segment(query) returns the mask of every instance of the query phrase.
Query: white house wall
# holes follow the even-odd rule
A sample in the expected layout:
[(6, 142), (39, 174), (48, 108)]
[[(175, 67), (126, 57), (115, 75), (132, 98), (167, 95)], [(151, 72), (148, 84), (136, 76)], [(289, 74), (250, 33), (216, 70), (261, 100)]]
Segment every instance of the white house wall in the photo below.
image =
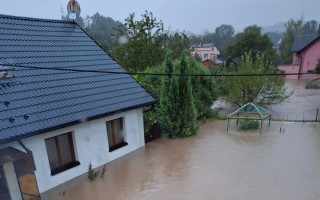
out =
[(3, 169), (6, 177), (6, 179), (8, 186), (10, 194), (11, 199), (18, 200), (22, 200), (22, 197), (20, 193), (19, 185), (17, 180), (15, 170), (14, 172), (14, 167), (12, 162), (11, 162), (3, 165)]
[[(28, 148), (33, 152), (35, 163), (37, 169), (35, 173), (40, 194), (67, 181), (87, 172), (88, 165), (91, 162), (94, 168), (98, 167), (104, 164), (122, 156), (145, 145), (144, 138), (143, 113), (141, 108), (134, 110), (91, 121), (86, 122), (54, 131), (31, 137), (23, 139), (22, 141), (25, 145)], [(52, 176), (48, 160), (45, 143), (45, 139), (66, 133), (71, 131), (73, 133), (75, 152), (75, 156), (80, 165), (67, 170)], [(128, 145), (116, 150), (109, 152), (108, 139), (107, 135), (106, 122), (120, 117), (124, 117), (125, 138)], [(25, 151), (17, 142), (12, 142), (0, 146), (0, 148), (11, 146), (20, 150)]]

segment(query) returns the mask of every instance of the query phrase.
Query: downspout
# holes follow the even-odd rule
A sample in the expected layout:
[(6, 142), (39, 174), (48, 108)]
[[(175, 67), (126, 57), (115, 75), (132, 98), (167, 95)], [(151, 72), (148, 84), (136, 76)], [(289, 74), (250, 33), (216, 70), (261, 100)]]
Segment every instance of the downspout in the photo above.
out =
[(33, 153), (30, 149), (26, 147), (24, 143), (23, 144), (21, 140), (17, 140), (18, 142), (27, 153), (31, 158), (32, 159), (33, 167), (35, 171), (37, 170), (36, 167), (34, 159)]
[(18, 142), (23, 148), (27, 153), (31, 152), (30, 149), (29, 149), (23, 144), (21, 140), (17, 140)]
[(301, 54), (297, 54), (297, 55), (300, 59), (299, 69), (298, 76), (298, 80), (299, 80), (301, 76), (302, 66), (303, 58), (299, 55)]

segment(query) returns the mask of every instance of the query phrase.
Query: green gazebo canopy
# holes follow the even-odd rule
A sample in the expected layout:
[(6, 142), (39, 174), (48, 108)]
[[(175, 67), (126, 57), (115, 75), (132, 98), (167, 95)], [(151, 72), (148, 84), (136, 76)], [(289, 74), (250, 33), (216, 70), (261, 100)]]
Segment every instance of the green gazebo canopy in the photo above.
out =
[(261, 131), (263, 119), (269, 118), (269, 125), (270, 127), (271, 113), (271, 112), (264, 108), (260, 106), (256, 105), (252, 103), (247, 103), (235, 111), (229, 114), (228, 117), (228, 122), (227, 131), (228, 129), (229, 123), (229, 119), (236, 119), (238, 124), (238, 121), (239, 119), (244, 120), (261, 120), (260, 133)]

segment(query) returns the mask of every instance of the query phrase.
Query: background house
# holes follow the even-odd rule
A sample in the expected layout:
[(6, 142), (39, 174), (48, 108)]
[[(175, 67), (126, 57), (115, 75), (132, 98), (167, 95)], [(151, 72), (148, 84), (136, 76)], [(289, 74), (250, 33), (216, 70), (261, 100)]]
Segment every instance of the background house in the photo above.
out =
[(320, 74), (315, 74), (314, 72), (320, 58), (320, 36), (314, 35), (309, 35), (305, 36), (300, 36), (296, 37), (292, 46), (293, 57), (292, 64), (293, 65), (282, 65), (278, 66), (278, 69), (285, 72), (286, 73), (311, 73), (309, 74), (291, 75), (287, 76), (287, 78), (292, 79), (311, 79), (320, 78)]
[[(128, 153), (144, 145), (143, 107), (154, 104), (156, 100), (148, 93), (114, 60), (73, 21), (68, 21), (37, 19), (0, 15), (0, 94), (1, 98), (0, 105), (0, 199), (37, 199), (44, 192), (62, 183), (85, 173), (90, 162), (95, 168)], [(100, 73), (105, 70), (110, 73)]]
[(223, 64), (223, 61), (217, 58), (220, 54), (220, 50), (212, 43), (203, 43), (205, 44), (199, 43), (201, 44), (195, 44), (191, 46), (191, 52), (192, 56), (199, 56), (204, 66), (208, 67), (208, 68), (212, 66), (212, 64), (218, 64), (216, 65)]
[(201, 59), (203, 61), (208, 59), (213, 60), (217, 59), (217, 58), (220, 54), (220, 50), (212, 43), (203, 43), (205, 44), (199, 43), (201, 44), (195, 44), (191, 46), (191, 52), (194, 57), (197, 54)]

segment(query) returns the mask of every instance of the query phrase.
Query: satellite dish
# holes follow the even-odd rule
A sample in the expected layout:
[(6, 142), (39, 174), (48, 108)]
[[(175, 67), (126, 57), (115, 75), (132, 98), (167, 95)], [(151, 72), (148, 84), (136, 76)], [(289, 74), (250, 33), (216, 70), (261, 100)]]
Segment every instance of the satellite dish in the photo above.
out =
[(68, 18), (73, 20), (79, 17), (80, 15), (81, 8), (80, 7), (79, 3), (75, 0), (70, 0), (68, 3), (67, 8), (68, 14)]

